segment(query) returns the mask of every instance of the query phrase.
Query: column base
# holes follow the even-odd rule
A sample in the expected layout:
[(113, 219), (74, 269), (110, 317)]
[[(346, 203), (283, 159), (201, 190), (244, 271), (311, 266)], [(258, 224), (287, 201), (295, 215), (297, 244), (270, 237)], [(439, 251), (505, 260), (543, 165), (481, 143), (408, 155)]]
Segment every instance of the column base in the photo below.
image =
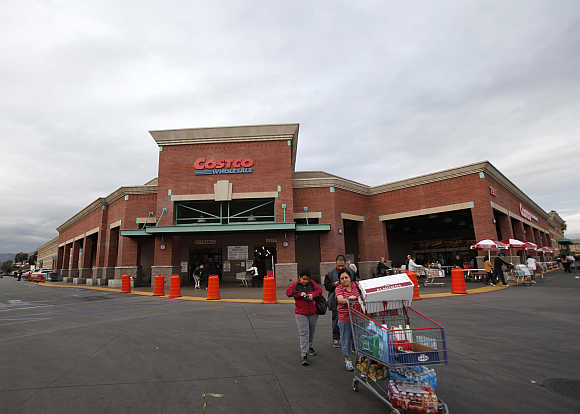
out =
[(125, 266), (121, 267), (115, 267), (114, 270), (114, 279), (121, 279), (124, 274), (128, 274), (131, 278), (136, 278), (138, 269), (138, 267), (134, 266)]
[(73, 282), (73, 278), (71, 277), (63, 277), (62, 281), (65, 283), (67, 283), (72, 284)]
[[(113, 288), (121, 288), (122, 286), (122, 279), (111, 279), (107, 281), (107, 283), (108, 287)], [(135, 280), (131, 279), (131, 286), (133, 289), (134, 285), (134, 281)]]
[(80, 269), (79, 270), (79, 277), (82, 278), (87, 279), (91, 279), (92, 277), (93, 272), (92, 268), (82, 268)]
[(170, 276), (176, 274), (181, 276), (181, 270), (180, 266), (151, 266), (151, 287), (154, 287), (154, 282), (155, 276), (159, 275), (163, 275), (165, 282), (165, 286), (168, 287), (170, 282)]
[(73, 278), (73, 284), (76, 285), (85, 285), (86, 283), (86, 279), (84, 278), (76, 277), (78, 278)]
[(289, 284), (297, 280), (298, 272), (298, 267), (297, 263), (276, 263), (275, 266), (276, 286), (277, 288), (284, 287), (288, 287)]

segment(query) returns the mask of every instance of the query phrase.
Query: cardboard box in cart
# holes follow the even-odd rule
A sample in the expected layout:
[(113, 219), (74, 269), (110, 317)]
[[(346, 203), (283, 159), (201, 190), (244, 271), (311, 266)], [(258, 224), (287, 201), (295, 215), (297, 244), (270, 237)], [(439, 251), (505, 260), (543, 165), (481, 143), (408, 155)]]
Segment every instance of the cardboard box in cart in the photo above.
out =
[(413, 297), (413, 283), (406, 273), (399, 274), (364, 280), (359, 281), (359, 285), (364, 303), (367, 307), (371, 303), (381, 303), (384, 301), (404, 301), (406, 305), (410, 305)]

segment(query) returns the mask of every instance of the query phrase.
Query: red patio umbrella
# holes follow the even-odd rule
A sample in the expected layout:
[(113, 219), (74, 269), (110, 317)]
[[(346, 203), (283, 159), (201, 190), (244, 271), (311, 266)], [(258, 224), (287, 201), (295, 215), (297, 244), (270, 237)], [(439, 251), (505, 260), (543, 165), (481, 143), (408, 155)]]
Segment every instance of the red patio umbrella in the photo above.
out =
[(488, 251), (488, 257), (490, 260), (490, 252), (493, 248), (494, 250), (499, 249), (507, 249), (506, 245), (504, 243), (490, 239), (485, 239), (480, 241), (474, 245), (470, 246), (470, 248), (474, 250), (477, 249), (487, 249)]

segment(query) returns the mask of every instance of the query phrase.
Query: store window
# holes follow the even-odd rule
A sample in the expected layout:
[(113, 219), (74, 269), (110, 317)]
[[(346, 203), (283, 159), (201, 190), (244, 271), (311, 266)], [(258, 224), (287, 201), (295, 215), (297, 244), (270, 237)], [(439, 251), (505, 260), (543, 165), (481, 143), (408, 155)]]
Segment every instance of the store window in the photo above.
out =
[(175, 224), (180, 225), (207, 225), (212, 224), (216, 225), (240, 223), (265, 222), (275, 222), (275, 199), (243, 199), (220, 202), (210, 201), (184, 201), (175, 203)]

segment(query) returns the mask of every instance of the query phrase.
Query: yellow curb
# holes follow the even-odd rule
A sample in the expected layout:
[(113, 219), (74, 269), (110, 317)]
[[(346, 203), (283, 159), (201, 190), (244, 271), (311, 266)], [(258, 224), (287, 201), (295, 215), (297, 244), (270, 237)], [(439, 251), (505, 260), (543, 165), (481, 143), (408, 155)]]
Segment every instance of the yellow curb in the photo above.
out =
[[(224, 298), (216, 300), (209, 300), (204, 297), (181, 296), (173, 299), (192, 301), (219, 302), (242, 303), (262, 303), (262, 299), (230, 299)], [(41, 282), (37, 282), (38, 285), (52, 287), (74, 288), (90, 290), (121, 293), (121, 289), (115, 289), (99, 287), (76, 285), (58, 285)], [(476, 294), (497, 291), (506, 289), (506, 287), (492, 286), (487, 286), (479, 288), (467, 290), (467, 294)], [(421, 294), (422, 299), (438, 298), (445, 297), (462, 296), (462, 294), (456, 294), (449, 292), (441, 292), (443, 293)], [(132, 290), (130, 294), (153, 297), (153, 292), (147, 292)], [(282, 299), (276, 302), (280, 304), (290, 304), (294, 303), (294, 300)], [(156, 296), (156, 297), (169, 299), (168, 294), (163, 296)]]

